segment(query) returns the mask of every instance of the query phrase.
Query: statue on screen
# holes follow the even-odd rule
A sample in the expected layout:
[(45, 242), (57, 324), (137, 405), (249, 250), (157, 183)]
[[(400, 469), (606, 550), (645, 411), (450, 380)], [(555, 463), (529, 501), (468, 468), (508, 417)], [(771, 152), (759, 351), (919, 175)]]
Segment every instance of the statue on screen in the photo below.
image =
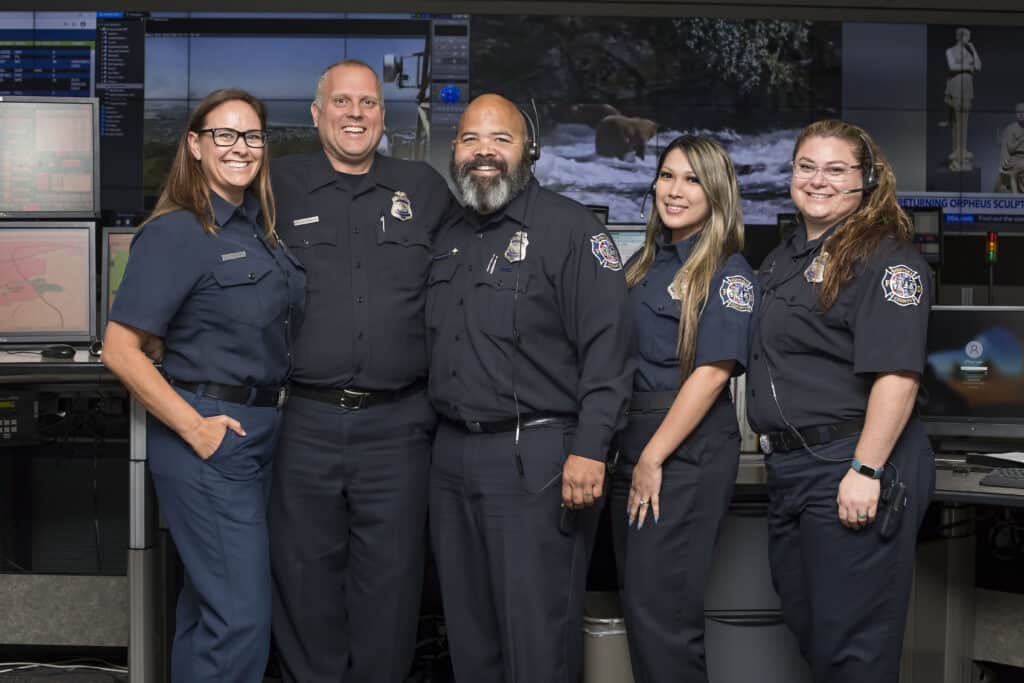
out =
[(1024, 193), (1024, 102), (1018, 102), (1015, 108), (1015, 114), (1016, 120), (1005, 128), (1000, 137), (1001, 152), (1000, 157), (1000, 169), (994, 190), (998, 192)]
[(955, 33), (956, 44), (946, 50), (945, 54), (949, 73), (944, 94), (944, 101), (950, 109), (952, 126), (952, 151), (949, 157), (949, 169), (953, 171), (969, 171), (973, 169), (973, 154), (967, 150), (968, 119), (974, 96), (973, 81), (973, 74), (981, 70), (981, 61), (976, 49), (970, 41), (970, 31), (965, 28), (957, 28)]

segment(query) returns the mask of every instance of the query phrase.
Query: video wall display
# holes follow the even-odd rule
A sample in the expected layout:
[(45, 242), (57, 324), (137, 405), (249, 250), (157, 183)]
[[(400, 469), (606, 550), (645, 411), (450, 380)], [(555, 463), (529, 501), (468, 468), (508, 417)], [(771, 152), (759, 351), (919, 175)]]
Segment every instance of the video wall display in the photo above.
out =
[[(316, 13), (152, 13), (104, 12), (0, 12), (0, 53), (0, 93), (94, 95), (100, 99), (103, 209), (138, 214), (152, 207), (189, 109), (210, 90), (222, 87), (248, 88), (268, 103), (273, 156), (319, 148), (309, 109), (317, 77), (325, 65), (347, 58), (363, 59), (382, 75), (386, 105), (386, 135), (380, 151), (403, 158), (425, 159), (446, 175), (455, 123), (470, 96), (497, 91), (523, 105), (536, 101), (543, 151), (535, 171), (542, 184), (587, 204), (609, 206), (609, 223), (638, 223), (641, 200), (653, 178), (658, 152), (680, 133), (703, 133), (721, 142), (734, 158), (740, 179), (745, 221), (753, 225), (775, 225), (779, 214), (791, 213), (787, 184), (792, 145), (800, 128), (815, 119), (834, 115), (861, 124), (871, 132), (896, 170), (901, 199), (907, 208), (940, 210), (946, 233), (1024, 230), (1024, 90), (1017, 75), (1024, 51), (1018, 26), (875, 24), (857, 22), (532, 16)], [(39, 51), (51, 42), (67, 53)]]

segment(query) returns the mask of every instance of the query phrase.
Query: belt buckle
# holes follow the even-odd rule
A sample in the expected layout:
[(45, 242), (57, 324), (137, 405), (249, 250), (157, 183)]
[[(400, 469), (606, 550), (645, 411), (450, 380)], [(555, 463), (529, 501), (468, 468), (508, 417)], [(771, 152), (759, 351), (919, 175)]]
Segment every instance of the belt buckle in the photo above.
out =
[(277, 401), (276, 405), (276, 409), (281, 409), (286, 402), (288, 397), (288, 385), (284, 385), (279, 388)]
[(465, 421), (464, 424), (467, 431), (478, 434), (483, 432), (482, 424), (478, 421)]
[(346, 388), (341, 390), (341, 395), (338, 400), (339, 407), (354, 410), (358, 410), (363, 408), (363, 402), (370, 394), (366, 392), (359, 392)]
[(765, 455), (770, 455), (773, 451), (772, 447), (771, 440), (768, 434), (760, 434), (758, 437), (758, 441), (761, 452)]

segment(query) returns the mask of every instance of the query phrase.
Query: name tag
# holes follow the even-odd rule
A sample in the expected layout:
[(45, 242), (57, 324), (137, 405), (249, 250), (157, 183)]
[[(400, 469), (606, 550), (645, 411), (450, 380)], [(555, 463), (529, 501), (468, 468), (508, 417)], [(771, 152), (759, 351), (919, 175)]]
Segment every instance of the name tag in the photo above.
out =
[(319, 222), (319, 216), (312, 216), (310, 217), (294, 219), (292, 224), (297, 227), (300, 226), (317, 223)]
[(243, 250), (244, 251), (240, 251), (223, 254), (220, 257), (222, 262), (226, 262), (239, 259), (246, 257), (247, 253)]

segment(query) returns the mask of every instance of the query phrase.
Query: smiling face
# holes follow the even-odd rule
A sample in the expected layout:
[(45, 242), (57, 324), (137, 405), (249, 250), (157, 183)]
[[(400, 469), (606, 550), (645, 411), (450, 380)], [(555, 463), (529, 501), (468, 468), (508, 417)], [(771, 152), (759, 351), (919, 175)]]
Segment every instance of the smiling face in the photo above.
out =
[[(263, 162), (265, 149), (248, 147), (241, 135), (232, 146), (223, 147), (215, 145), (212, 134), (189, 131), (188, 144), (193, 157), (199, 161), (204, 175), (210, 188), (224, 199), (236, 205), (241, 204), (246, 190), (255, 178)], [(240, 100), (229, 100), (212, 109), (203, 120), (201, 128), (228, 128), (242, 132), (262, 129), (258, 114), (251, 105)]]
[(378, 79), (373, 71), (360, 65), (344, 64), (333, 68), (325, 75), (318, 96), (319, 105), (315, 101), (311, 106), (311, 113), (325, 152), (335, 170), (345, 173), (358, 174), (366, 173), (372, 164), (373, 156), (384, 132), (384, 110)]
[(672, 241), (679, 241), (692, 235), (703, 227), (711, 213), (711, 206), (700, 180), (696, 175), (686, 154), (678, 147), (667, 153), (658, 173), (654, 188), (655, 203), (661, 223), (672, 232)]
[[(799, 178), (795, 172), (791, 178), (790, 191), (794, 204), (802, 216), (810, 239), (816, 239), (823, 231), (847, 217), (857, 210), (863, 198), (863, 192), (855, 191), (863, 187), (863, 178), (859, 168), (855, 168), (859, 163), (854, 146), (839, 137), (808, 137), (800, 146), (795, 154), (794, 165), (802, 165), (806, 168), (815, 167), (814, 175), (808, 178)], [(847, 167), (848, 172), (834, 179), (827, 178), (826, 169), (833, 169), (832, 175), (836, 175), (835, 171)]]
[(526, 139), (525, 123), (522, 115), (511, 102), (497, 95), (482, 95), (469, 104), (462, 115), (453, 148), (450, 172), (465, 202), (479, 214), (488, 214), (498, 210), (521, 192), (530, 179), (530, 169), (524, 158)]

